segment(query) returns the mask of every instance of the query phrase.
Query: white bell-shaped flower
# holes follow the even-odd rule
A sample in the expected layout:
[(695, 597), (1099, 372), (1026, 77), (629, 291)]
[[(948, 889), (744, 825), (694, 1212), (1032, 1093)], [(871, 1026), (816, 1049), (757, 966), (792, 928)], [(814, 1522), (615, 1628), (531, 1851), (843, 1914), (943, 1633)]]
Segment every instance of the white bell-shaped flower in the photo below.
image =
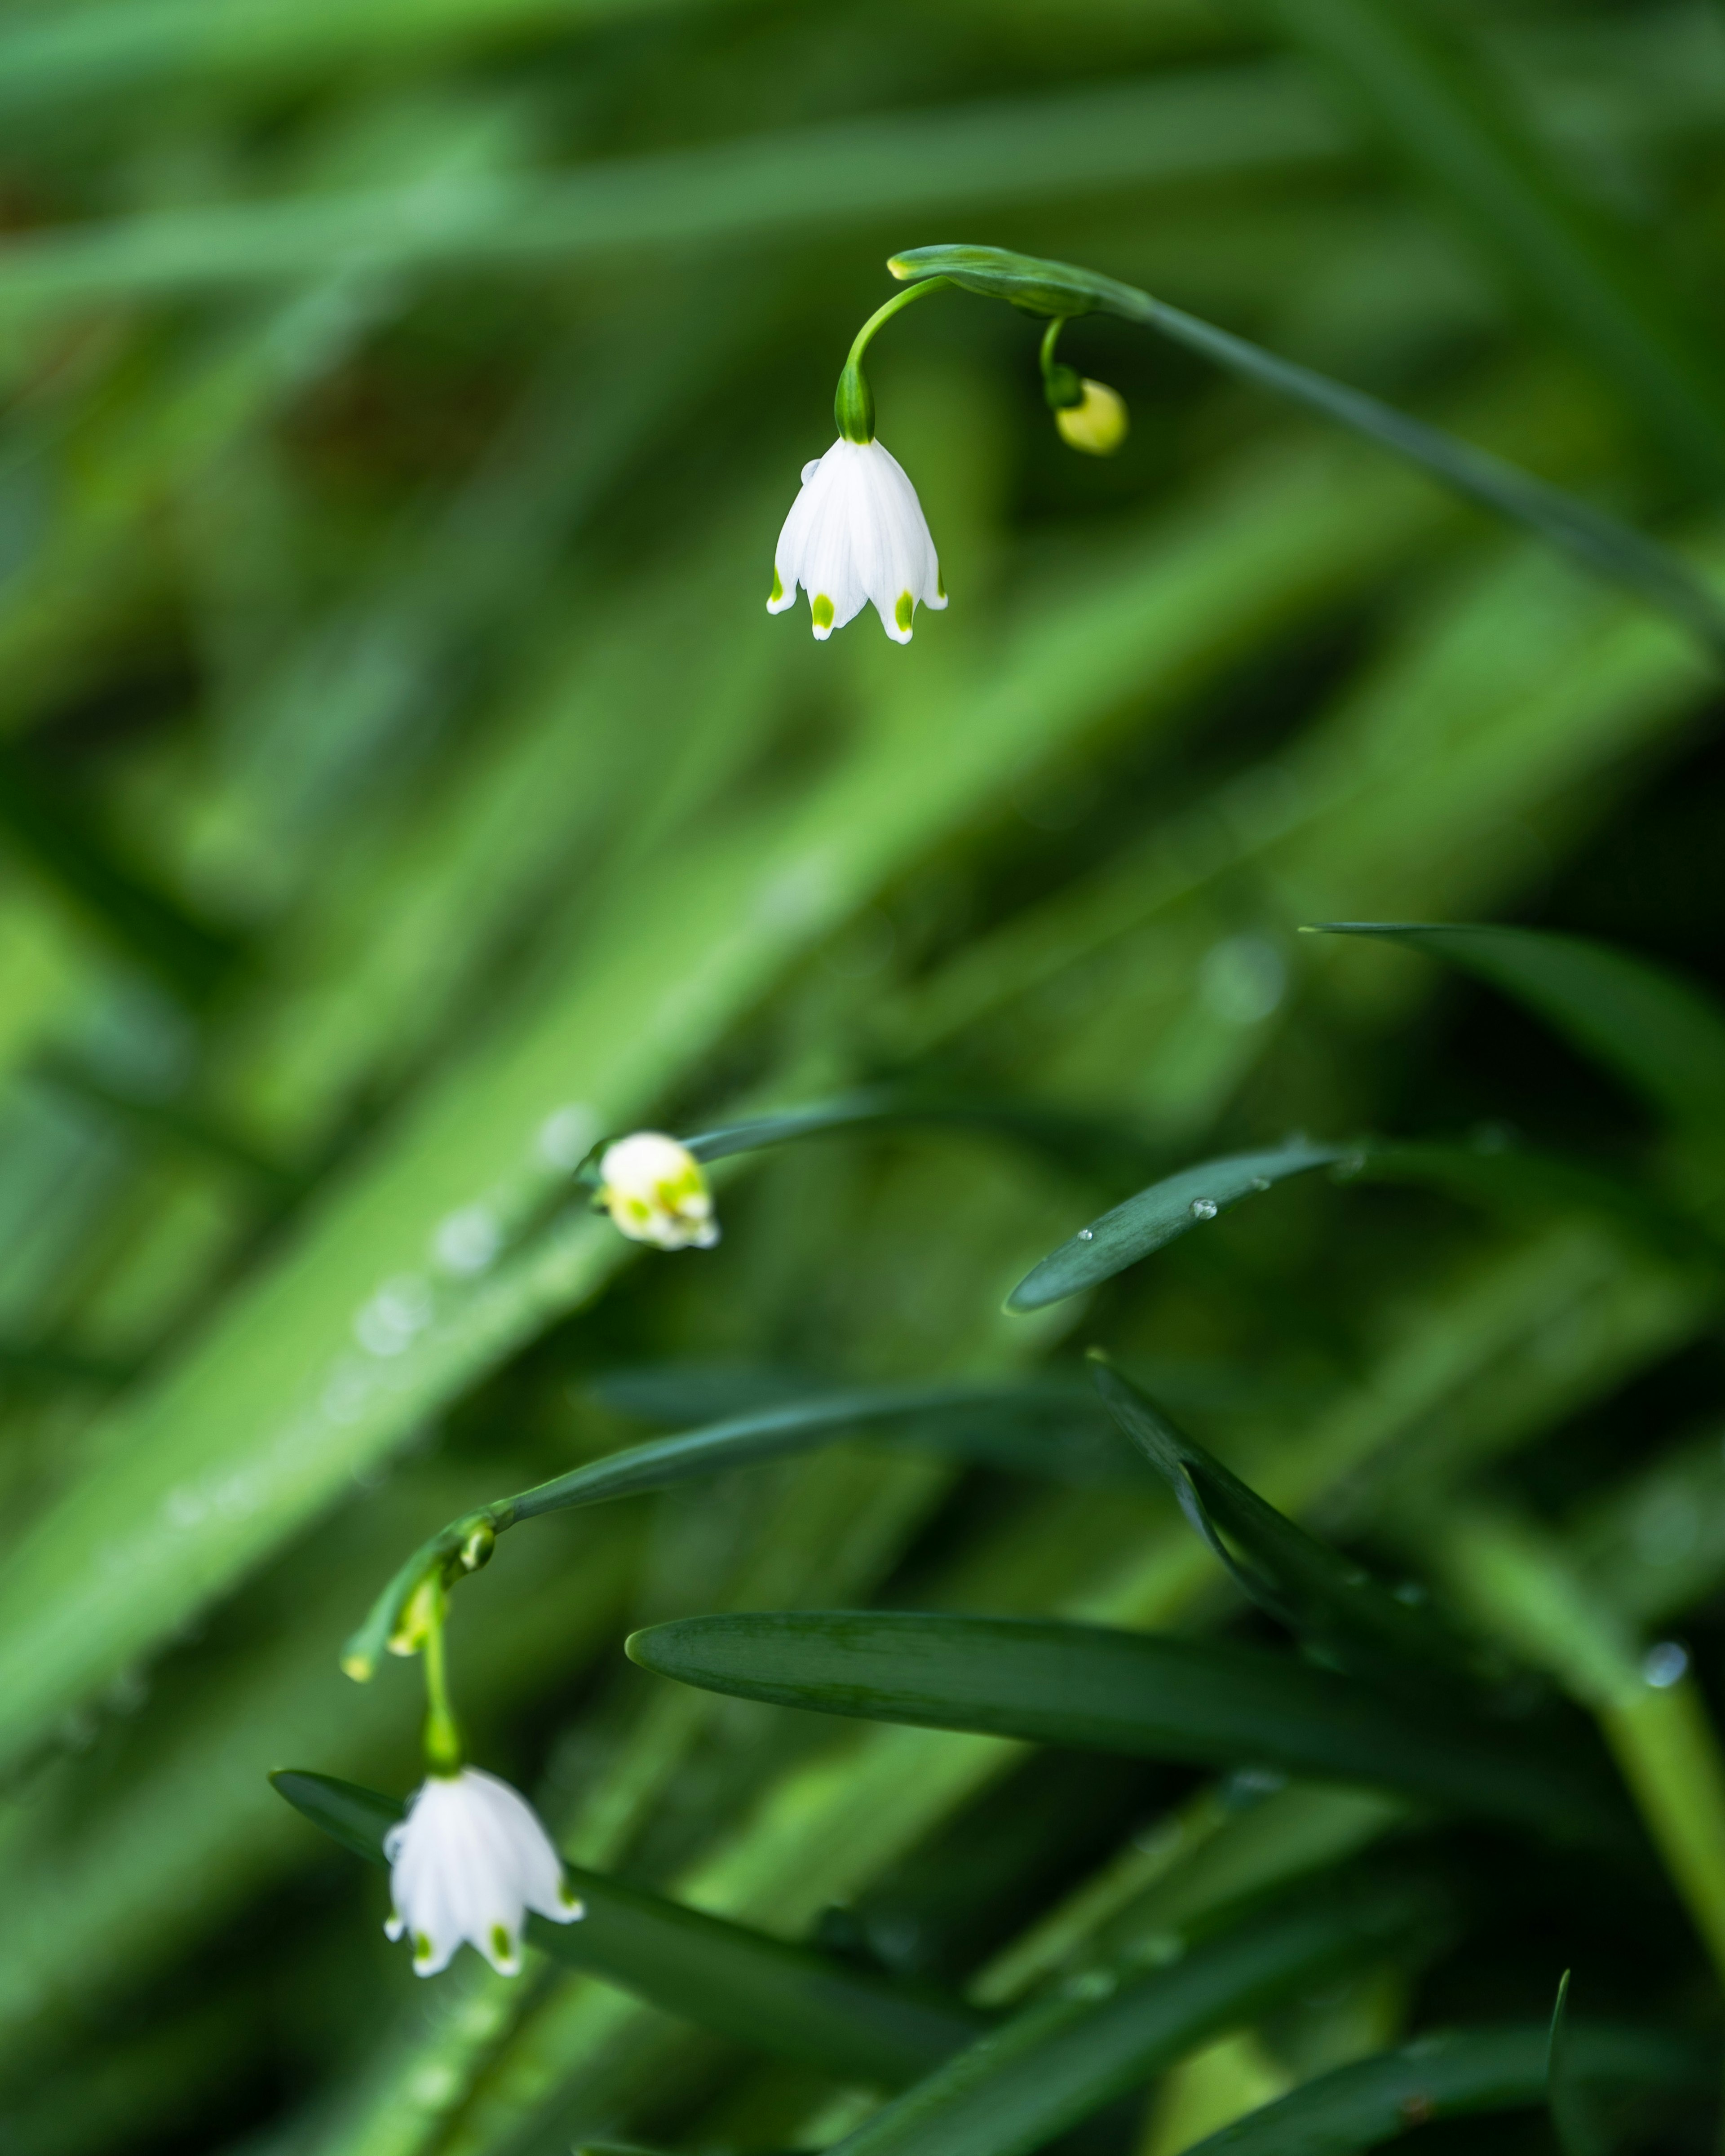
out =
[(560, 1857), (533, 1809), (507, 1783), (468, 1766), (454, 1774), (430, 1774), (410, 1802), (407, 1816), (386, 1835), (383, 1851), (391, 1866), (392, 1913), (385, 1928), (389, 1938), (411, 1937), (415, 1973), (428, 1976), (444, 1969), (464, 1939), (474, 1945), (501, 1974), (513, 1975), (521, 1967), (521, 1935), (530, 1909), (562, 1923), (583, 1917), (585, 1906), (567, 1890)]
[(814, 636), (823, 641), (872, 601), (890, 638), (901, 644), (911, 641), (914, 612), (918, 603), (940, 610), (947, 606), (935, 548), (914, 487), (899, 464), (877, 439), (862, 442), (839, 438), (824, 456), (803, 466), (802, 487), (778, 537), (768, 611), (775, 613), (793, 606), (799, 584), (809, 596)]
[(711, 1194), (698, 1160), (677, 1140), (659, 1132), (640, 1132), (615, 1142), (600, 1156), (598, 1199), (624, 1235), (670, 1250), (691, 1246), (707, 1248), (718, 1242), (720, 1235)]

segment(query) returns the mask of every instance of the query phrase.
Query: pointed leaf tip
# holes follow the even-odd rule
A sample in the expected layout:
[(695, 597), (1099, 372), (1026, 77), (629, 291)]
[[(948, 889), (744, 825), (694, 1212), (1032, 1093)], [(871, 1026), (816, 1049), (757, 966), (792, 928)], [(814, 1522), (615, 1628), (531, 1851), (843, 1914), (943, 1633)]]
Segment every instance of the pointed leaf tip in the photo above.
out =
[(1343, 1147), (1297, 1142), (1262, 1152), (1222, 1157), (1165, 1177), (1083, 1228), (1034, 1267), (1012, 1290), (1004, 1307), (1014, 1315), (1035, 1311), (1099, 1284), (1254, 1194), (1266, 1191), (1280, 1180), (1311, 1169), (1336, 1163), (1347, 1157)]

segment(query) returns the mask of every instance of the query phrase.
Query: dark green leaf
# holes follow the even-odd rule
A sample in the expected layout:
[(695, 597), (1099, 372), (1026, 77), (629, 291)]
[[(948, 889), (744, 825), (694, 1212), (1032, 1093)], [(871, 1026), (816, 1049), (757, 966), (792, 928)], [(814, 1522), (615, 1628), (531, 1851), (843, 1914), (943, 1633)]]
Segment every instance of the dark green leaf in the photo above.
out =
[(1424, 1606), (1405, 1600), (1278, 1512), (1214, 1457), (1175, 1428), (1137, 1386), (1096, 1350), (1091, 1361), (1096, 1389), (1121, 1428), (1173, 1489), (1187, 1517), (1250, 1597), (1331, 1658), (1359, 1674), (1399, 1684), (1430, 1682), (1435, 1672), (1461, 1681), (1477, 1674), (1467, 1646)]
[(1635, 1831), (1609, 1768), (1579, 1732), (1576, 1753), (1557, 1754), (1520, 1732), (1424, 1702), (1410, 1702), (1290, 1656), (1239, 1645), (1064, 1624), (894, 1612), (801, 1612), (718, 1615), (678, 1620), (634, 1634), (626, 1645), (631, 1658), (659, 1674), (722, 1692), (814, 1711), (998, 1734), (1040, 1743), (1214, 1766), (1255, 1766), (1325, 1779), (1385, 1786), (1564, 1835), (1620, 1842)]
[[(793, 1947), (597, 1873), (569, 1866), (566, 1876), (587, 1907), (584, 1919), (568, 1926), (530, 1917), (529, 1939), (562, 1964), (601, 1977), (670, 2012), (751, 2047), (809, 2064), (839, 2078), (896, 2087), (913, 2080), (975, 2036), (983, 2020), (955, 2002), (907, 1990), (812, 1950)], [(382, 1864), (383, 1836), (404, 1807), (377, 1794), (316, 1774), (284, 1770), (270, 1777), (279, 1792), (312, 1821), (356, 1853)]]
[[(1128, 1125), (1024, 1101), (973, 1097), (918, 1096), (897, 1087), (877, 1087), (685, 1136), (681, 1142), (698, 1160), (711, 1162), (816, 1137), (865, 1129), (968, 1128), (1007, 1137), (1081, 1168), (1105, 1168), (1117, 1171), (1122, 1162), (1147, 1162), (1157, 1149)], [(581, 1181), (596, 1187), (599, 1161), (611, 1138), (596, 1143), (577, 1171)]]
[[(1409, 2128), (1435, 2119), (1539, 2106), (1546, 2095), (1548, 2030), (1539, 2025), (1447, 2032), (1431, 2035), (1328, 2072), (1194, 2145), (1186, 2156), (1347, 2156), (1395, 2139)], [(1657, 2032), (1602, 2025), (1575, 2032), (1576, 2069), (1589, 2079), (1625, 2084), (1704, 2086), (1704, 2061), (1695, 2051)]]
[(1615, 1073), (1677, 1123), (1717, 1133), (1725, 1116), (1725, 1014), (1710, 998), (1681, 978), (1636, 957), (1590, 940), (1524, 928), (1487, 925), (1378, 922), (1319, 923), (1317, 932), (1388, 938), (1452, 962), (1530, 1007), (1584, 1053)]
[(1091, 1972), (970, 2046), (837, 2145), (845, 2156), (1020, 2156), (1141, 2085), (1214, 2033), (1251, 2021), (1283, 1999), (1403, 1940), (1432, 1921), (1432, 1902), (1418, 1885), (1342, 1878), (1327, 1880), (1321, 1892), (1302, 1892), (1183, 1951), (1178, 1941), (1163, 1942), (1173, 1962), (1146, 1971)]
[[(343, 1666), (362, 1682), (371, 1676), (409, 1599), (422, 1580), (440, 1566), (454, 1578), (458, 1551), (479, 1526), (497, 1533), (534, 1517), (660, 1489), (811, 1448), (873, 1425), (913, 1422), (922, 1441), (937, 1446), (949, 1417), (958, 1435), (956, 1450), (973, 1455), (986, 1445), (991, 1425), (999, 1434), (1014, 1424), (1021, 1434), (1012, 1464), (1023, 1466), (1041, 1450), (1025, 1424), (1100, 1424), (1081, 1388), (1059, 1383), (1033, 1384), (993, 1382), (918, 1386), (860, 1388), (771, 1406), (612, 1453), (528, 1491), (490, 1502), (443, 1527), (404, 1561), (343, 1649)], [(1010, 1437), (997, 1434), (996, 1443), (1009, 1448)]]
[(1686, 565), (1657, 543), (1588, 504), (1489, 454), (1305, 367), (1296, 365), (1137, 290), (1080, 268), (985, 247), (938, 244), (913, 249), (892, 258), (889, 266), (901, 278), (945, 277), (955, 284), (1052, 315), (1101, 311), (1140, 324), (1280, 396), (1313, 409), (1420, 466), (1455, 492), (1537, 533), (1596, 573), (1632, 591), (1690, 629), (1717, 655), (1725, 652), (1725, 612)]
[(1006, 1307), (1018, 1312), (1036, 1310), (1095, 1286), (1250, 1195), (1288, 1177), (1344, 1159), (1344, 1148), (1291, 1144), (1271, 1151), (1224, 1157), (1179, 1172), (1141, 1191), (1085, 1228), (1038, 1264), (1010, 1292)]

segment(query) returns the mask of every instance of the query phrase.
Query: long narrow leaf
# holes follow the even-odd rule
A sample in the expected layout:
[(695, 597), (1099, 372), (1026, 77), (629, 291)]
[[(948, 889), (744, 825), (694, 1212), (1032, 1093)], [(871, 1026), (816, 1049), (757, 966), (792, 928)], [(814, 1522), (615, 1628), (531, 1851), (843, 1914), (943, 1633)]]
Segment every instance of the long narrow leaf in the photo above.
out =
[[(1091, 1365), (1097, 1390), (1122, 1430), (1171, 1486), (1189, 1521), (1246, 1594), (1276, 1617), (1343, 1665), (1366, 1676), (1400, 1684), (1429, 1684), (1435, 1674), (1461, 1681), (1479, 1674), (1465, 1643), (1423, 1606), (1404, 1599), (1285, 1517), (1201, 1446), (1177, 1430), (1132, 1381), (1093, 1349)], [(1238, 1543), (1245, 1558), (1236, 1557), (1230, 1543)]]
[[(602, 1977), (671, 2012), (753, 2048), (809, 2064), (839, 2078), (896, 2087), (913, 2080), (978, 2035), (982, 2019), (954, 2002), (918, 1994), (814, 1951), (797, 1948), (589, 1871), (569, 1866), (566, 1876), (587, 1909), (583, 1920), (569, 1925), (529, 1918), (530, 1940), (564, 1965)], [(403, 1806), (374, 1792), (315, 1774), (284, 1769), (270, 1778), (285, 1799), (355, 1854), (382, 1864), (383, 1836), (402, 1815)]]
[(1395, 1697), (1286, 1656), (1242, 1646), (1073, 1625), (894, 1612), (798, 1612), (717, 1615), (673, 1621), (633, 1635), (626, 1646), (633, 1660), (663, 1676), (721, 1692), (814, 1711), (1008, 1736), (1040, 1743), (1214, 1766), (1261, 1766), (1309, 1777), (1388, 1787), (1563, 1835), (1622, 1842), (1635, 1829), (1602, 1758), (1578, 1737), (1575, 1755), (1554, 1754), (1522, 1733)]
[(1346, 1158), (1345, 1148), (1295, 1144), (1270, 1151), (1220, 1158), (1169, 1176), (1137, 1194), (1086, 1227), (1042, 1260), (1012, 1289), (1006, 1308), (1020, 1312), (1034, 1311), (1093, 1286), (1251, 1195), (1291, 1176)]
[(1102, 1973), (1083, 1978), (988, 2035), (877, 2114), (838, 2146), (844, 2156), (1022, 2156), (1142, 2083), (1215, 2032), (1251, 2021), (1286, 1997), (1399, 1943), (1431, 1919), (1430, 1904), (1417, 1887), (1332, 1879), (1322, 1892), (1301, 1894), (1188, 1950), (1173, 1964), (1117, 1980)]
[(343, 1667), (359, 1681), (370, 1678), (404, 1609), (423, 1578), (480, 1537), (475, 1548), (483, 1562), (492, 1537), (521, 1522), (553, 1512), (653, 1491), (809, 1449), (870, 1426), (912, 1421), (932, 1437), (945, 1417), (973, 1418), (979, 1412), (1019, 1423), (1082, 1419), (1088, 1401), (1070, 1385), (995, 1383), (855, 1389), (773, 1406), (624, 1449), (524, 1491), (491, 1502), (452, 1521), (419, 1547), (399, 1568), (342, 1650)]
[[(1349, 2156), (1398, 2138), (1409, 2126), (1444, 2118), (1539, 2107), (1546, 2097), (1548, 2030), (1537, 2025), (1434, 2034), (1327, 2073), (1193, 2145), (1187, 2156)], [(1674, 2087), (1692, 2090), (1706, 2086), (1705, 2060), (1694, 2050), (1657, 2031), (1600, 2025), (1574, 2033), (1575, 2071), (1590, 2081), (1627, 2086)]]
[(1725, 654), (1725, 608), (1681, 560), (1640, 532), (1507, 462), (1312, 370), (1285, 360), (1128, 285), (1081, 268), (966, 243), (918, 247), (893, 257), (889, 265), (896, 277), (914, 280), (940, 276), (990, 296), (1006, 298), (1052, 316), (1101, 311), (1147, 327), (1261, 387), (1322, 414), (1423, 469), (1453, 490), (1539, 536), (1609, 581), (1631, 590), (1694, 632), (1717, 658)]
[(1543, 931), (1492, 925), (1340, 921), (1319, 924), (1317, 932), (1391, 939), (1456, 964), (1529, 1007), (1592, 1059), (1607, 1067), (1679, 1125), (1717, 1132), (1725, 1116), (1725, 1011), (1689, 982), (1647, 961), (1591, 940)]

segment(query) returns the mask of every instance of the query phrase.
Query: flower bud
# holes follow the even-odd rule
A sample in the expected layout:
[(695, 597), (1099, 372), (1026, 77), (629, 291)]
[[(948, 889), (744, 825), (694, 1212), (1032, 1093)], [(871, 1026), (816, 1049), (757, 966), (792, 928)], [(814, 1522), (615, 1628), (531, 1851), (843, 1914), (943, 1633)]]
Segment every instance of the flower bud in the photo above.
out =
[(408, 1658), (419, 1653), (433, 1626), (441, 1620), (443, 1584), (439, 1573), (433, 1571), (421, 1579), (403, 1606), (387, 1642), (390, 1653)]
[(1109, 455), (1117, 451), (1129, 429), (1129, 415), (1125, 402), (1115, 390), (1105, 384), (1086, 377), (1081, 382), (1081, 396), (1078, 402), (1055, 409), (1055, 423), (1063, 439), (1075, 449), (1093, 455)]
[(597, 1204), (608, 1212), (615, 1225), (626, 1237), (666, 1250), (711, 1246), (720, 1239), (711, 1195), (699, 1162), (680, 1142), (660, 1132), (639, 1132), (608, 1145), (600, 1159)]

